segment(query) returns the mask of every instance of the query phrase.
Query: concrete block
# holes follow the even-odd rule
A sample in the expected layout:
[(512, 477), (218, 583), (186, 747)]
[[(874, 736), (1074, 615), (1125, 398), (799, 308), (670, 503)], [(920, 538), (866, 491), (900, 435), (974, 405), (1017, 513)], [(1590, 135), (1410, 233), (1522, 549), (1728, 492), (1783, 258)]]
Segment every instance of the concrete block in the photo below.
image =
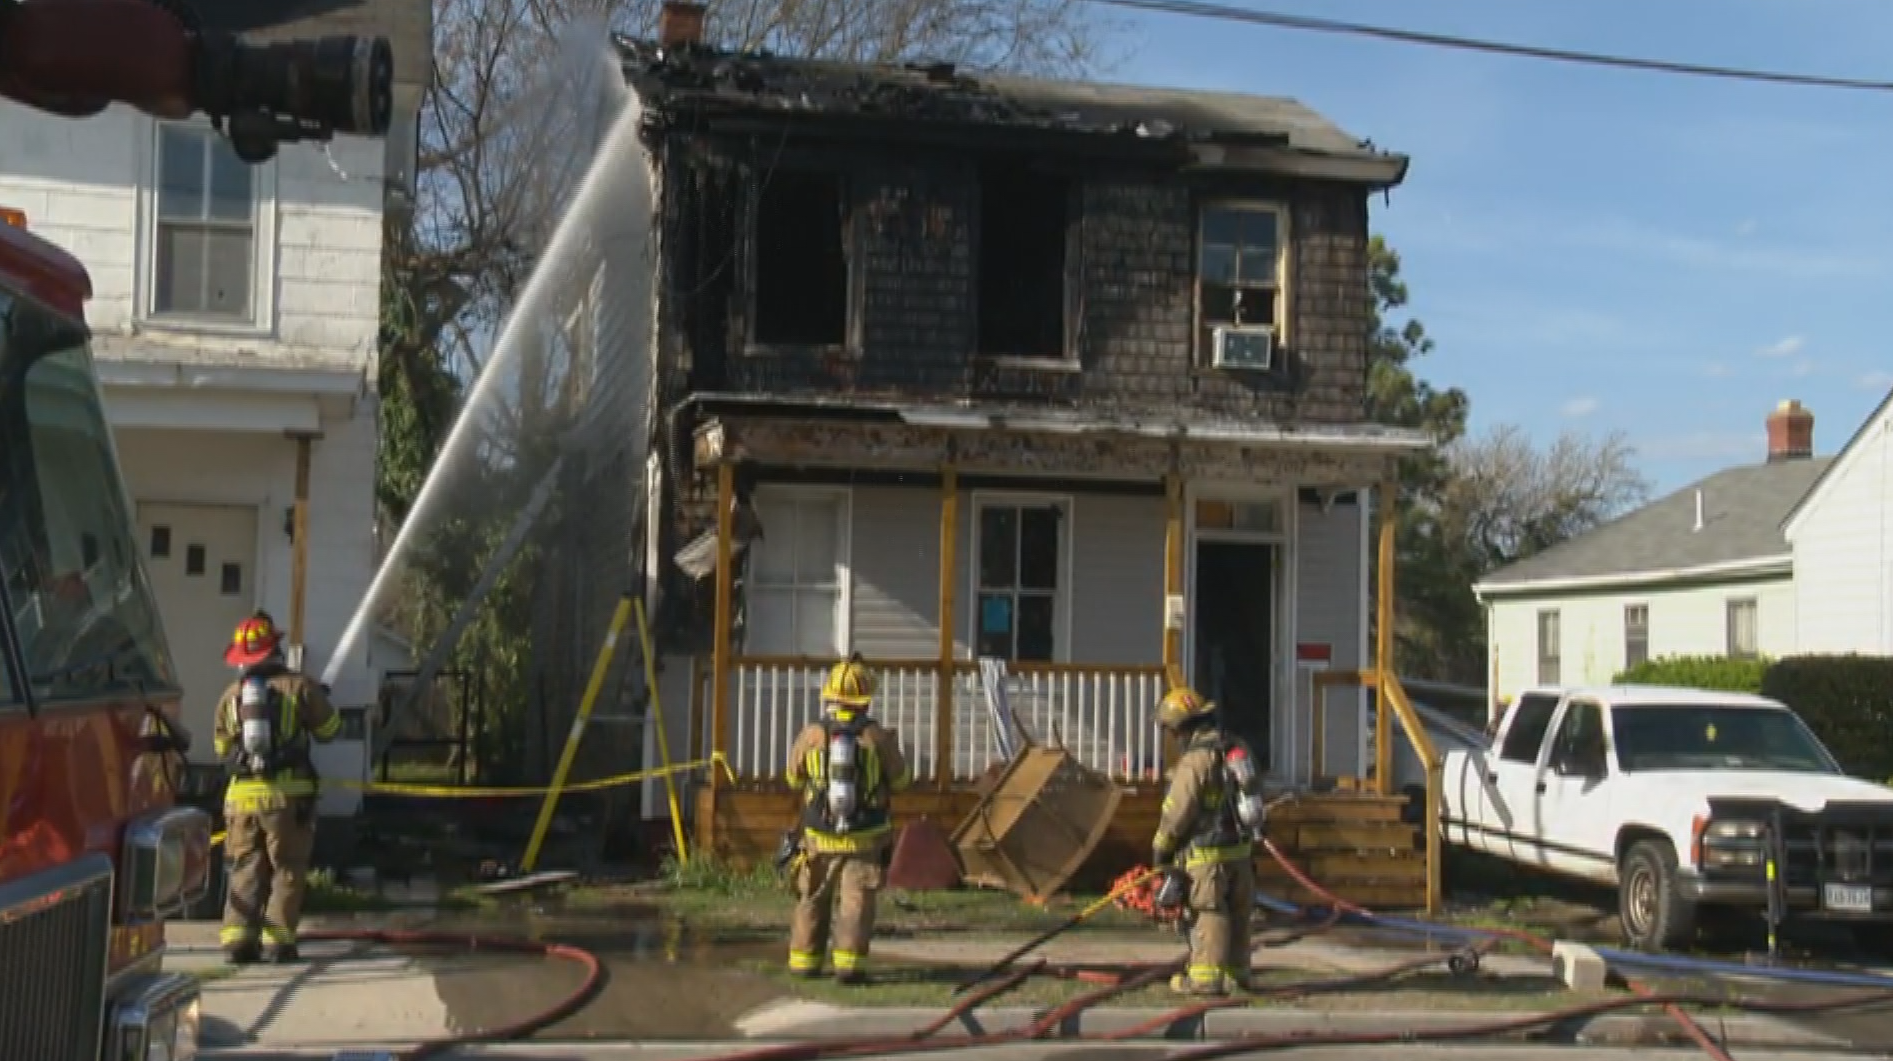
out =
[(1573, 991), (1602, 991), (1606, 986), (1608, 966), (1595, 949), (1584, 944), (1560, 940), (1553, 945), (1553, 975)]

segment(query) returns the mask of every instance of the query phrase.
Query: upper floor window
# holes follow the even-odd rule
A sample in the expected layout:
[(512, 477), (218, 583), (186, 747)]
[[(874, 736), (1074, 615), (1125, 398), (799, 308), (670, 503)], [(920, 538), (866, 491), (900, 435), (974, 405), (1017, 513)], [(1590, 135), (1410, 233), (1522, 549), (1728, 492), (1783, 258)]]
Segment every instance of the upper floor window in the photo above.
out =
[[(1223, 364), (1268, 369), (1267, 356), (1285, 340), (1287, 322), (1287, 210), (1279, 205), (1258, 203), (1215, 203), (1201, 210), (1197, 275), (1198, 345), (1203, 360), (1216, 364), (1218, 329), (1225, 330)], [(1260, 346), (1254, 337), (1238, 341), (1228, 330), (1270, 330), (1266, 346)]]
[(977, 326), (978, 353), (990, 357), (1064, 359), (1075, 355), (1069, 340), (1070, 304), (1067, 265), (1073, 202), (1072, 183), (1061, 175), (1033, 169), (1024, 161), (1010, 160), (983, 165), (979, 175)]
[(848, 345), (851, 290), (849, 200), (846, 181), (837, 173), (778, 169), (770, 172), (755, 195), (752, 254), (750, 346), (843, 348)]
[(259, 196), (255, 169), (240, 160), (225, 138), (208, 127), (180, 124), (160, 124), (157, 141), (157, 183), (152, 268), (151, 311), (154, 316), (245, 323), (254, 320)]

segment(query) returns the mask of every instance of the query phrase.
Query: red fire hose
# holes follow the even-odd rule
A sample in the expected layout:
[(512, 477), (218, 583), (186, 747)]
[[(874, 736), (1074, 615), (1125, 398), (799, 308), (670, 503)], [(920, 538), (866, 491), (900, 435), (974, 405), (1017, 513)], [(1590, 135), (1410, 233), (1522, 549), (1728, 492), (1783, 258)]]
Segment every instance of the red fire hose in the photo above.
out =
[(404, 1061), (419, 1061), (463, 1045), (521, 1039), (574, 1013), (590, 1002), (603, 985), (603, 969), (596, 956), (587, 951), (570, 945), (506, 938), (468, 936), (464, 934), (397, 930), (311, 932), (304, 935), (306, 940), (359, 942), (390, 946), (418, 946), (451, 947), (466, 950), (538, 955), (577, 963), (585, 973), (582, 983), (564, 999), (547, 1009), (524, 1019), (490, 1029), (425, 1041), (397, 1054)]
[[(1329, 903), (1332, 910), (1360, 915), (1371, 918), (1373, 913), (1334, 895), (1309, 877), (1270, 840), (1264, 840), (1263, 847), (1280, 866), (1306, 890)], [(1688, 1037), (1699, 1046), (1715, 1061), (1734, 1061), (1731, 1057), (1690, 1014), (1675, 1003), (1665, 1003), (1663, 1010), (1676, 1021)], [(1535, 934), (1516, 929), (1502, 929), (1494, 932), (1493, 936), (1523, 943), (1543, 953), (1550, 953), (1554, 949), (1552, 943)], [(1638, 980), (1626, 978), (1628, 988), (1645, 1000), (1656, 1000), (1656, 992)]]
[[(1181, 961), (1104, 969), (1049, 965), (1042, 960), (1013, 970), (968, 993), (932, 1023), (895, 1038), (796, 1042), (734, 1052), (705, 1061), (821, 1061), (828, 1058), (896, 1056), (1049, 1039), (1072, 1017), (1120, 995), (1161, 982), (1183, 966)], [(1677, 1020), (1685, 1032), (1716, 1061), (1733, 1060), (1681, 1006), (1712, 1006), (1773, 1015), (1807, 1015), (1887, 1003), (1893, 992), (1870, 991), (1835, 999), (1807, 1002), (1734, 1001), (1718, 995), (1660, 994), (1640, 983), (1630, 983), (1637, 997), (1607, 1000), (1507, 1019), (1440, 1028), (1388, 1033), (1320, 1033), (1279, 1036), (1248, 1036), (1171, 1055), (1172, 1061), (1203, 1061), (1315, 1045), (1374, 1045), (1490, 1039), (1632, 1008), (1659, 1005)], [(511, 953), (539, 954), (577, 963), (586, 971), (582, 984), (558, 1004), (532, 1016), (500, 1027), (419, 1043), (397, 1055), (404, 1061), (421, 1061), (458, 1046), (523, 1038), (572, 1014), (590, 1002), (602, 985), (603, 971), (596, 957), (581, 948), (562, 944), (433, 932), (388, 930), (310, 933), (308, 939), (361, 942), (398, 946), (440, 946)], [(1019, 987), (1035, 974), (1098, 982), (1104, 985), (1053, 1008), (1027, 1028), (989, 1035), (937, 1037), (942, 1030), (971, 1011)], [(1289, 998), (1354, 989), (1391, 980), (1465, 956), (1427, 955), (1369, 973), (1262, 987), (1252, 993), (1259, 997)], [(1238, 997), (1195, 1001), (1133, 1027), (1102, 1035), (1078, 1036), (1081, 1041), (1118, 1041), (1137, 1038), (1218, 1009), (1247, 1005), (1250, 999)], [(1264, 848), (1304, 888), (1330, 905), (1327, 919), (1298, 934), (1304, 936), (1333, 926), (1344, 912), (1371, 919), (1372, 912), (1339, 897), (1316, 883), (1270, 843)], [(1518, 940), (1542, 951), (1551, 949), (1548, 942), (1525, 931), (1503, 930), (1471, 951), (1475, 956), (1502, 938)], [(1125, 887), (1117, 902), (1130, 910), (1150, 906), (1151, 888)]]

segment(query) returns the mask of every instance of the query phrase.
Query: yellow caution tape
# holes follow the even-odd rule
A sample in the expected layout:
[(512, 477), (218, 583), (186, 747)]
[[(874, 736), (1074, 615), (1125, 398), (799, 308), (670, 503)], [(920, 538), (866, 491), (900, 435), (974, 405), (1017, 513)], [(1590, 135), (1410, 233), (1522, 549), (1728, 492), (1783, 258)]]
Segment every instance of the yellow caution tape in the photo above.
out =
[[(528, 787), (475, 787), (325, 780), (321, 786), (360, 790), (366, 792), (429, 798), (480, 798), (540, 796), (554, 791), (550, 786)], [(562, 794), (600, 791), (709, 767), (720, 768), (731, 782), (737, 780), (724, 754), (719, 752), (704, 759), (646, 770), (631, 772), (585, 782), (569, 783), (557, 790)], [(212, 846), (221, 844), (227, 834), (219, 832), (212, 835)]]

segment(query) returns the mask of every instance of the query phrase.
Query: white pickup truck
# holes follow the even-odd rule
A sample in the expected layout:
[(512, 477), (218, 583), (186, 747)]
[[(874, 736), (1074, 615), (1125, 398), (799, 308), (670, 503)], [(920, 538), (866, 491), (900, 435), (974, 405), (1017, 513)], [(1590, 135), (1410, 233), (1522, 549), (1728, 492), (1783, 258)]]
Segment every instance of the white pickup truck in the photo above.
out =
[(1704, 907), (1744, 908), (1763, 915), (1769, 902), (1766, 868), (1772, 854), (1782, 881), (1782, 917), (1847, 921), (1878, 952), (1893, 938), (1893, 788), (1845, 776), (1829, 751), (1788, 706), (1757, 696), (1678, 688), (1629, 686), (1590, 689), (1533, 689), (1520, 694), (1505, 713), (1489, 749), (1453, 751), (1444, 755), (1441, 818), (1444, 842), (1550, 872), (1616, 887), (1625, 937), (1632, 946), (1658, 950), (1689, 942)]

